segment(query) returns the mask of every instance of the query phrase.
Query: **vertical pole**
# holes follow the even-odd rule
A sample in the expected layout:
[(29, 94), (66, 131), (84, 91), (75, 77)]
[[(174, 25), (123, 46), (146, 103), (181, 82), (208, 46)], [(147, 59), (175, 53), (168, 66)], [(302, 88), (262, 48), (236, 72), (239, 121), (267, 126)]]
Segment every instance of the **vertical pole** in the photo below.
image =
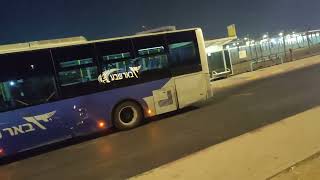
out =
[(261, 59), (263, 59), (263, 50), (260, 42), (259, 45), (261, 55)]
[(284, 55), (284, 56), (285, 61), (287, 57), (286, 52), (286, 45), (285, 38), (285, 34), (283, 34), (283, 41)]
[(310, 49), (310, 44), (309, 31), (309, 27), (306, 34), (307, 34), (308, 49), (309, 47)]
[(258, 54), (257, 47), (256, 43), (254, 44), (255, 48), (256, 58), (256, 62), (258, 59)]
[(226, 72), (227, 71), (227, 67), (225, 55), (224, 50), (221, 51), (222, 55), (224, 64), (224, 71)]
[(271, 47), (270, 39), (268, 39), (268, 43), (269, 53), (269, 58), (272, 54)]
[(296, 34), (295, 40), (296, 38), (296, 43), (298, 46), (298, 48), (301, 48), (298, 40), (298, 36)]
[(248, 46), (249, 44), (250, 57), (251, 61), (253, 59), (253, 55), (251, 45), (250, 41), (249, 43)]

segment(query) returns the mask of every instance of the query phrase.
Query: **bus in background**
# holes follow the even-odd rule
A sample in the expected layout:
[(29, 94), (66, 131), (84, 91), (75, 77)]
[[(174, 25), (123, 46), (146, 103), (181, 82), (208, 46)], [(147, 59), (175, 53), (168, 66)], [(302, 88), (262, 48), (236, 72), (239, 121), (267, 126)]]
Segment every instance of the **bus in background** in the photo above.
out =
[(67, 45), (56, 44), (11, 50), (0, 50), (0, 155), (3, 157), (74, 137), (86, 135), (113, 127), (122, 130), (130, 129), (139, 125), (143, 119), (183, 108), (197, 102), (206, 100), (209, 96), (209, 74), (204, 41), (201, 29), (196, 28), (175, 31), (100, 40), (79, 42)]

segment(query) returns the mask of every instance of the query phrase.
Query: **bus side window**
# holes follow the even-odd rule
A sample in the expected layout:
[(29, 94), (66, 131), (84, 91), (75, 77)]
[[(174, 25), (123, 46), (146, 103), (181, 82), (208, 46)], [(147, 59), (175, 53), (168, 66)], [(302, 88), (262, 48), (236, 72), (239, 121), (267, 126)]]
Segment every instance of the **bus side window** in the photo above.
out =
[(164, 46), (161, 46), (157, 47), (152, 47), (138, 50), (138, 59), (136, 65), (140, 65), (141, 67), (141, 71), (148, 71), (160, 69), (167, 68), (168, 64), (168, 59), (166, 54), (164, 51)]
[(59, 84), (63, 98), (68, 98), (93, 93), (99, 91), (98, 86), (98, 78), (99, 72), (96, 59), (95, 58), (95, 53), (94, 46), (91, 44), (87, 45), (80, 45), (67, 47), (63, 47), (52, 49), (53, 58), (55, 62)]
[(60, 62), (61, 71), (59, 71), (59, 75), (61, 86), (67, 86), (75, 84), (83, 83), (97, 80), (97, 75), (98, 73), (97, 66), (80, 67), (83, 65), (92, 65), (93, 63), (93, 59), (91, 58), (86, 58), (88, 59), (71, 60), (73, 61)]
[(102, 71), (104, 71), (114, 69), (119, 73), (129, 71), (128, 62), (129, 60), (133, 58), (133, 54), (132, 45), (130, 39), (125, 39), (121, 40), (111, 41), (106, 42), (102, 42), (96, 43), (96, 47), (98, 54), (100, 63), (102, 67)]
[(14, 109), (45, 103), (56, 100), (58, 97), (57, 91), (55, 87), (55, 83), (53, 69), (53, 65), (50, 56), (50, 52), (47, 50), (42, 50), (38, 51), (22, 52), (18, 53), (8, 54), (1, 57), (1, 66), (5, 67), (0, 73), (0, 101), (1, 107), (0, 111), (4, 111)]
[(4, 88), (3, 83), (0, 83), (0, 112), (6, 110), (8, 105), (7, 105), (5, 97), (5, 92)]
[(135, 66), (140, 66), (140, 70), (141, 78), (145, 80), (143, 81), (156, 80), (171, 77), (171, 74), (169, 69), (168, 56), (168, 52), (166, 44), (164, 35), (153, 35), (155, 36), (140, 37), (132, 39), (134, 46), (136, 57), (135, 61), (131, 63)]
[(126, 64), (127, 60), (132, 57), (131, 56), (130, 52), (122, 52), (124, 53), (112, 54), (103, 56), (102, 67), (103, 71), (109, 70), (111, 69), (115, 69), (119, 72), (124, 72), (129, 70), (129, 69)]
[(169, 48), (169, 57), (170, 67), (173, 75), (178, 76), (176, 75), (181, 75), (196, 72), (202, 71), (200, 57), (198, 51), (197, 52), (198, 47), (196, 39), (194, 32), (185, 32), (183, 33), (178, 33), (180, 34), (173, 33), (166, 36)]

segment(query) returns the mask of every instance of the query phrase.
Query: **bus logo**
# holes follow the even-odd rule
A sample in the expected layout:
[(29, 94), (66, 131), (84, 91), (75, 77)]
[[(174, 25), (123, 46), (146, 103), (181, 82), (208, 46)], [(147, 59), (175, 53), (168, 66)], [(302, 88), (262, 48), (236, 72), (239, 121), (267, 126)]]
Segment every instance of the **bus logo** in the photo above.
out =
[(41, 122), (47, 123), (51, 121), (52, 121), (52, 117), (56, 114), (56, 111), (55, 111), (44, 114), (35, 116), (28, 117), (24, 117), (22, 118), (28, 122), (28, 123), (2, 129), (1, 131), (0, 129), (0, 139), (4, 138), (3, 137), (3, 134), (8, 134), (11, 136), (15, 136), (23, 134), (26, 134), (31, 132), (36, 131), (36, 127), (37, 127), (42, 130), (47, 130), (47, 129)]
[(138, 75), (141, 68), (141, 66), (136, 66), (138, 67), (129, 67), (130, 71), (121, 73), (115, 73), (119, 71), (119, 69), (111, 69), (104, 71), (100, 76), (99, 74), (98, 80), (99, 82), (104, 84), (108, 84), (114, 81), (117, 81), (125, 79), (139, 78), (139, 76)]
[(48, 123), (51, 119), (56, 113), (56, 111), (52, 111), (54, 112), (51, 112), (41, 115), (29, 117), (24, 117), (22, 118), (26, 120), (26, 121), (35, 125), (41, 129), (44, 130), (46, 130), (46, 127), (41, 124), (40, 121), (42, 121)]

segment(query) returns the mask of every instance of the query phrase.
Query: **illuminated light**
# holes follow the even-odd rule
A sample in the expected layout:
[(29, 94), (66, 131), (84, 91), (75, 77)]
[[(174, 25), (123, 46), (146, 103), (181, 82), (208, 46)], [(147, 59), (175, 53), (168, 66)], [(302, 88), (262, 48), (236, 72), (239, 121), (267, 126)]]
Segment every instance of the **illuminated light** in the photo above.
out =
[(230, 49), (230, 46), (228, 45), (225, 47), (228, 49)]
[(10, 81), (9, 85), (10, 84), (12, 86), (16, 85), (15, 84), (15, 82), (14, 81)]
[(101, 128), (105, 128), (106, 125), (105, 122), (101, 121), (98, 122), (98, 127)]
[(282, 32), (278, 34), (280, 35), (278, 36), (281, 36), (282, 38), (283, 34)]
[(162, 46), (158, 46), (160, 47), (155, 47), (143, 49), (140, 49), (139, 52), (144, 51), (157, 50), (161, 49), (162, 50), (165, 48)]
[(152, 112), (149, 108), (148, 113), (148, 114), (152, 114)]
[(263, 34), (263, 37), (264, 39), (269, 37), (268, 36), (266, 33), (264, 36)]
[(264, 39), (260, 41), (260, 44), (266, 43), (268, 40), (266, 39)]
[(213, 53), (218, 52), (224, 50), (222, 48), (224, 47), (220, 46), (214, 45), (215, 46), (210, 46), (206, 48), (206, 52), (209, 53)]
[(245, 41), (249, 40), (247, 39), (249, 38), (244, 38)]
[(272, 38), (270, 41), (272, 42), (270, 43), (276, 44), (277, 40), (276, 42), (276, 39)]
[(3, 155), (4, 155), (4, 149), (0, 148), (0, 156)]

